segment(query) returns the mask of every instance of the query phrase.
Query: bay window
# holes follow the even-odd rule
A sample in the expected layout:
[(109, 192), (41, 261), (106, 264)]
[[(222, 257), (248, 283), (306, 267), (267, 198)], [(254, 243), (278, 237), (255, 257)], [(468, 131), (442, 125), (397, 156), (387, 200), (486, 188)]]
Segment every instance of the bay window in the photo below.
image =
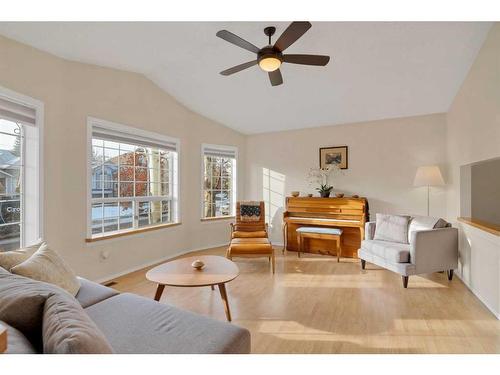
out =
[(43, 105), (38, 101), (0, 87), (0, 251), (6, 251), (33, 244), (42, 236), (41, 213), (40, 204), (41, 206), (40, 162), (41, 156), (39, 139), (43, 116)]
[(91, 138), (89, 157), (89, 211), (88, 238), (95, 238), (178, 222), (178, 153), (179, 141), (166, 136), (90, 118)]
[(236, 189), (237, 184), (236, 182), (237, 148), (230, 146), (213, 145), (203, 144), (202, 149), (202, 219), (230, 217), (235, 215)]

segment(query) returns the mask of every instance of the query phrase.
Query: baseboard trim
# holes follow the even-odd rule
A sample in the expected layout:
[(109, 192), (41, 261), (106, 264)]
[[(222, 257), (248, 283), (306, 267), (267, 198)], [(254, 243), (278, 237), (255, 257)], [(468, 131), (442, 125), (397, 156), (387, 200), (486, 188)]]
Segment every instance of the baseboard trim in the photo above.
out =
[(469, 283), (464, 280), (459, 272), (455, 272), (455, 274), (462, 282), (471, 292), (476, 298), (478, 298), (481, 303), (499, 320), (500, 320), (500, 312), (495, 311), (486, 301), (482, 296), (480, 296), (482, 295), (469, 285)]
[(227, 246), (228, 244), (226, 241), (225, 243), (212, 245), (208, 247), (193, 248), (188, 250), (182, 251), (148, 262), (142, 264), (111, 275), (100, 278), (94, 281), (101, 284), (108, 282), (114, 279), (150, 266), (164, 262), (176, 257), (188, 254), (192, 252), (207, 250), (219, 247)]

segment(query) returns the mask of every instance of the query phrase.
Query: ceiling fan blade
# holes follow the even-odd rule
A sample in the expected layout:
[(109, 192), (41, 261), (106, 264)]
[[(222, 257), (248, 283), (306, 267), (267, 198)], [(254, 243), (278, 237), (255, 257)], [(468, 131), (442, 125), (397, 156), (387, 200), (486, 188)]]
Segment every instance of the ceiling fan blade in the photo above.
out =
[(319, 55), (297, 54), (289, 54), (287, 55), (283, 55), (283, 61), (288, 63), (308, 65), (323, 66), (327, 65), (330, 59), (330, 56)]
[(282, 74), (281, 73), (279, 69), (276, 70), (268, 73), (272, 86), (277, 86), (282, 84), (283, 82)]
[(257, 60), (253, 60), (230, 68), (219, 73), (222, 75), (227, 76), (238, 72), (248, 68), (252, 66), (257, 64)]
[(249, 42), (234, 34), (226, 30), (221, 30), (216, 33), (216, 36), (242, 48), (252, 52), (257, 53), (259, 52), (259, 48)]
[(279, 51), (283, 51), (291, 45), (301, 37), (312, 26), (310, 22), (304, 21), (299, 22), (292, 22), (288, 27), (281, 35), (275, 43), (274, 47), (278, 49)]

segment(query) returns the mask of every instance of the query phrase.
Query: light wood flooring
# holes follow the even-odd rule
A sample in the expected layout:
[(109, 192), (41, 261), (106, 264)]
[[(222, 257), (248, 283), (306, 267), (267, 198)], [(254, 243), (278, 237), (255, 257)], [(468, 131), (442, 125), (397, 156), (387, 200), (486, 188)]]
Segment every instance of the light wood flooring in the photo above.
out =
[[(289, 252), (283, 257), (278, 249), (276, 263), (276, 274), (272, 276), (267, 259), (234, 259), (240, 269), (240, 276), (226, 285), (234, 324), (245, 327), (252, 332), (252, 353), (500, 353), (500, 323), (467, 288), (458, 278), (448, 281), (445, 273), (410, 277), (408, 289), (403, 289), (400, 276), (367, 263), (367, 270), (361, 271), (358, 259), (343, 259), (338, 264), (335, 257), (304, 254), (299, 260), (296, 253)], [(160, 302), (166, 303), (223, 321), (225, 317), (223, 305), (218, 290), (212, 291), (210, 287), (196, 288), (182, 288), (166, 287)], [(153, 298), (157, 286), (144, 278), (147, 268), (115, 279), (114, 289)], [(225, 247), (190, 254), (209, 254), (224, 255)]]

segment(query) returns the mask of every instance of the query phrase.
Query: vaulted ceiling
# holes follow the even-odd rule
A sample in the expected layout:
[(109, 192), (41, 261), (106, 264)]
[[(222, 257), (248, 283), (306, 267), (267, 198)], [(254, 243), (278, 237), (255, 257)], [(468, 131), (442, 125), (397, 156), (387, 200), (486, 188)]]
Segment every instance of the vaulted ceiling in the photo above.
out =
[(330, 62), (325, 68), (286, 64), (281, 67), (284, 85), (271, 87), (267, 74), (256, 66), (228, 77), (219, 75), (220, 71), (255, 58), (252, 53), (223, 41), (215, 36), (218, 30), (227, 29), (260, 47), (268, 43), (263, 28), (272, 24), (278, 28), (273, 42), (289, 24), (281, 22), (237, 22), (89, 23), (5, 23), (0, 23), (0, 34), (67, 59), (142, 73), (190, 109), (246, 134), (436, 113), (446, 112), (473, 62), (490, 28), (492, 23), (424, 22), (411, 23), (361, 22), (312, 22), (312, 28), (300, 39), (288, 49), (287, 53), (307, 53), (331, 55)]

